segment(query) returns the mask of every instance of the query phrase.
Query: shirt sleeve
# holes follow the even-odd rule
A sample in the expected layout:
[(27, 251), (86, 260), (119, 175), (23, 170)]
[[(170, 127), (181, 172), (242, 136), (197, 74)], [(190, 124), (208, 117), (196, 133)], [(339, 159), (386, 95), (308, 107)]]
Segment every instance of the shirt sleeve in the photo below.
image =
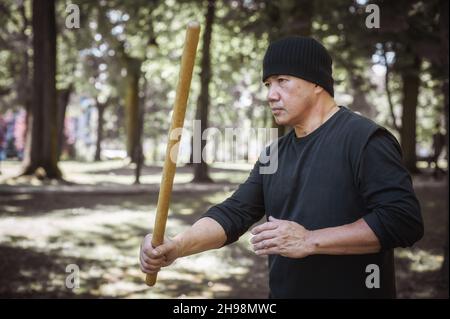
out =
[(367, 213), (363, 218), (379, 239), (382, 249), (391, 249), (397, 247), (407, 247), (412, 245), (417, 241), (422, 238), (424, 230), (420, 206), (413, 189), (411, 177), (402, 163), (401, 149), (396, 139), (386, 129), (379, 129), (371, 136), (362, 153), (360, 165), (359, 188), (367, 208)]
[(242, 184), (238, 188), (231, 196), (223, 202), (212, 207), (200, 217), (210, 217), (219, 223), (226, 233), (227, 239), (224, 245), (230, 244), (238, 240), (240, 236), (248, 230), (253, 224), (261, 219), (265, 215), (262, 177), (260, 173), (260, 164), (258, 160), (252, 170), (247, 180)]

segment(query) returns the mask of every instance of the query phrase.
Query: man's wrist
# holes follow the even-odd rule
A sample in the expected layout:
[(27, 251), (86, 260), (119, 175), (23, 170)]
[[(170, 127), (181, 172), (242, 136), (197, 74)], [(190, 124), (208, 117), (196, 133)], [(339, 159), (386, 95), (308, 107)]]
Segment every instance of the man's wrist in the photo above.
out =
[(308, 255), (314, 255), (318, 253), (319, 253), (318, 247), (319, 249), (318, 235), (316, 230), (309, 230), (307, 233), (305, 240), (308, 253)]
[(183, 239), (181, 235), (177, 235), (177, 236), (173, 238), (173, 241), (176, 247), (176, 254), (177, 258), (185, 256), (184, 255), (184, 243)]

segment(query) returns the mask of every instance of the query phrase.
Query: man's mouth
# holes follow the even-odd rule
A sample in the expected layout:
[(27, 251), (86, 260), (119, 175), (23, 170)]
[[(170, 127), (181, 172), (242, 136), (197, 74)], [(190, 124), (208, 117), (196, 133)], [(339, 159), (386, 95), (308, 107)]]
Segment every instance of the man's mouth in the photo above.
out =
[(274, 107), (276, 108), (272, 108), (271, 110), (274, 115), (276, 115), (282, 112), (283, 111), (285, 111), (284, 108), (278, 107)]

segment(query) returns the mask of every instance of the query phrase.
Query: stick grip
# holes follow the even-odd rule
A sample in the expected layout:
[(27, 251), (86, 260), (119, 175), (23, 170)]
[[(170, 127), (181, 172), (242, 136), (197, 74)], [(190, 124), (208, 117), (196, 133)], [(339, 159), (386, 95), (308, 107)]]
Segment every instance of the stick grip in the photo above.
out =
[[(165, 230), (173, 184), (178, 154), (179, 141), (181, 140), (181, 131), (183, 126), (188, 98), (199, 37), (200, 27), (197, 22), (192, 22), (188, 24), (186, 34), (179, 75), (173, 112), (166, 151), (166, 155), (163, 169), (160, 189), (157, 206), (156, 215), (152, 239), (152, 246), (157, 247), (163, 243)], [(157, 275), (147, 274), (146, 279), (146, 284), (151, 287), (156, 283)]]

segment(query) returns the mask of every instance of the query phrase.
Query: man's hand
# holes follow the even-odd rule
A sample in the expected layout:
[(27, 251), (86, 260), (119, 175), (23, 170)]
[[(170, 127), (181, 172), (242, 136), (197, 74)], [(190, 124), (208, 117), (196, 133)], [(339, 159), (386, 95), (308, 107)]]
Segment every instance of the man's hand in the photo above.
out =
[(175, 240), (165, 239), (163, 244), (157, 247), (153, 247), (151, 243), (152, 238), (152, 234), (145, 235), (145, 237), (141, 245), (140, 252), (140, 265), (142, 272), (149, 274), (154, 274), (159, 271), (161, 267), (167, 266), (173, 263), (180, 255), (180, 250), (179, 246)]
[(301, 225), (295, 222), (284, 220), (280, 220), (270, 216), (269, 221), (256, 227), (250, 232), (255, 236), (250, 240), (257, 255), (264, 255), (277, 254), (285, 257), (296, 258), (302, 258), (312, 254), (314, 248), (313, 244), (309, 241), (309, 236), (311, 232), (306, 229)]

